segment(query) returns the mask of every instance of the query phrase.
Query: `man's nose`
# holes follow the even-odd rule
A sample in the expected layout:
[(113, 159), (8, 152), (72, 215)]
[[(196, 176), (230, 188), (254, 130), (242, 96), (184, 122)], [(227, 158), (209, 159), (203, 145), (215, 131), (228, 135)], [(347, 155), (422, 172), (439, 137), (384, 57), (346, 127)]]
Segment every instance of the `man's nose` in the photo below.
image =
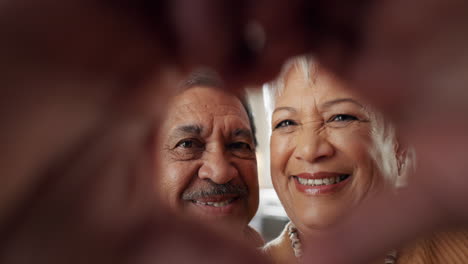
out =
[(232, 180), (233, 178), (238, 177), (238, 171), (236, 167), (231, 163), (226, 155), (221, 151), (214, 151), (216, 152), (206, 153), (203, 164), (200, 168), (198, 174), (199, 178), (204, 179), (209, 179), (218, 184), (224, 184)]
[(334, 155), (335, 151), (334, 147), (329, 140), (328, 136), (326, 131), (321, 131), (311, 127), (303, 127), (299, 133), (297, 138), (295, 150), (294, 157), (299, 160), (303, 160), (311, 163), (320, 161), (330, 157)]

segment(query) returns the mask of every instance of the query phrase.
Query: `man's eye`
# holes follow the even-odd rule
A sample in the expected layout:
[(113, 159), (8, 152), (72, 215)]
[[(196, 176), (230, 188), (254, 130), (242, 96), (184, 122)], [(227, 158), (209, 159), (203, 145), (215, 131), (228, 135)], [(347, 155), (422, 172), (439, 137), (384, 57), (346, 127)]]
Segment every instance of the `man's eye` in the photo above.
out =
[(234, 142), (236, 143), (232, 143), (228, 146), (232, 149), (239, 150), (248, 150), (248, 151), (252, 150), (252, 146), (251, 148), (250, 144), (243, 142)]
[(197, 139), (181, 139), (171, 150), (172, 158), (176, 160), (184, 161), (193, 160), (199, 158), (200, 156), (204, 151), (205, 147), (204, 142)]
[(193, 141), (189, 141), (187, 140), (185, 141), (179, 142), (177, 145), (177, 147), (187, 148), (191, 148), (193, 145)]
[(185, 139), (187, 140), (182, 140), (177, 143), (176, 146), (176, 147), (185, 148), (190, 148), (197, 147), (201, 144), (200, 143), (192, 139)]
[(284, 127), (293, 126), (297, 125), (297, 123), (291, 120), (284, 120), (280, 122), (275, 126), (274, 130), (275, 129), (276, 129)]
[(239, 158), (244, 159), (254, 159), (255, 157), (255, 151), (251, 144), (244, 142), (233, 142), (235, 143), (230, 143), (227, 147), (231, 152), (233, 155)]
[(340, 114), (336, 115), (331, 118), (330, 118), (328, 122), (348, 122), (358, 120), (358, 118), (354, 116), (345, 114)]

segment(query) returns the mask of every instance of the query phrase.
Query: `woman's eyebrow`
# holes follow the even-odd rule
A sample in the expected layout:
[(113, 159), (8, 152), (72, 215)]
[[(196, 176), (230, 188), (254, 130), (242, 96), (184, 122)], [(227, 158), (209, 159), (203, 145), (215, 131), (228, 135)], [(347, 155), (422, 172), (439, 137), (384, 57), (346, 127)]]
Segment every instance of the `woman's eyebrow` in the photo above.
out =
[(284, 106), (286, 107), (279, 107), (275, 108), (275, 109), (272, 114), (274, 114), (279, 111), (285, 111), (294, 112), (294, 113), (298, 111), (294, 108), (292, 107), (288, 107)]
[(338, 98), (340, 99), (336, 99), (324, 102), (322, 105), (322, 108), (328, 108), (334, 105), (344, 103), (351, 103), (356, 105), (360, 107), (360, 108), (364, 108), (364, 106), (362, 104), (355, 100), (351, 98)]

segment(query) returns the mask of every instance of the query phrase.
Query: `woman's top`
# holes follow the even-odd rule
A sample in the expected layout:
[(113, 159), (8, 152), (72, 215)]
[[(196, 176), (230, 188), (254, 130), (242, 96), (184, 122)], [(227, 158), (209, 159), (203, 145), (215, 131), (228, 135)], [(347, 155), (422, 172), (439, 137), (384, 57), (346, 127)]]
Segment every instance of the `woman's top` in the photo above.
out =
[[(397, 249), (398, 255), (396, 264), (468, 264), (468, 231), (454, 231), (452, 232), (441, 232), (435, 233), (428, 237), (417, 241), (401, 249)], [(297, 259), (294, 254), (291, 245), (287, 232), (288, 223), (278, 238), (270, 242), (263, 248), (263, 252), (275, 263), (293, 263)], [(381, 260), (372, 263), (384, 263), (384, 256)]]
[(461, 231), (455, 232), (443, 232), (435, 233), (431, 236), (419, 240), (411, 245), (399, 250), (400, 253), (398, 259), (397, 264), (404, 264), (408, 263), (415, 264), (443, 264), (447, 263), (454, 264), (464, 264), (468, 263), (468, 231)]

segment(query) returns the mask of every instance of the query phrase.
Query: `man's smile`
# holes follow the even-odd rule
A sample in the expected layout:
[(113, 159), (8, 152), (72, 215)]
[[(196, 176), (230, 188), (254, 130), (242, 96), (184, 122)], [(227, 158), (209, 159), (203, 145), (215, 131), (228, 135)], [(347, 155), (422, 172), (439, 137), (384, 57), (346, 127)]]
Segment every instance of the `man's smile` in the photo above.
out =
[(236, 195), (237, 196), (227, 195), (219, 195), (212, 197), (207, 197), (199, 198), (191, 200), (186, 200), (191, 208), (194, 209), (200, 213), (207, 216), (211, 215), (214, 216), (219, 216), (237, 214), (239, 210), (242, 211), (244, 206), (242, 202), (243, 197)]
[(233, 198), (235, 199), (229, 199), (217, 202), (204, 202), (196, 200), (192, 201), (195, 203), (199, 205), (209, 206), (218, 207), (223, 207), (228, 205), (235, 201), (238, 198)]
[(214, 195), (201, 197), (191, 200), (194, 203), (198, 205), (204, 206), (219, 207), (224, 207), (230, 204), (231, 204), (240, 198), (240, 196), (238, 195), (230, 194), (226, 194), (224, 195)]

